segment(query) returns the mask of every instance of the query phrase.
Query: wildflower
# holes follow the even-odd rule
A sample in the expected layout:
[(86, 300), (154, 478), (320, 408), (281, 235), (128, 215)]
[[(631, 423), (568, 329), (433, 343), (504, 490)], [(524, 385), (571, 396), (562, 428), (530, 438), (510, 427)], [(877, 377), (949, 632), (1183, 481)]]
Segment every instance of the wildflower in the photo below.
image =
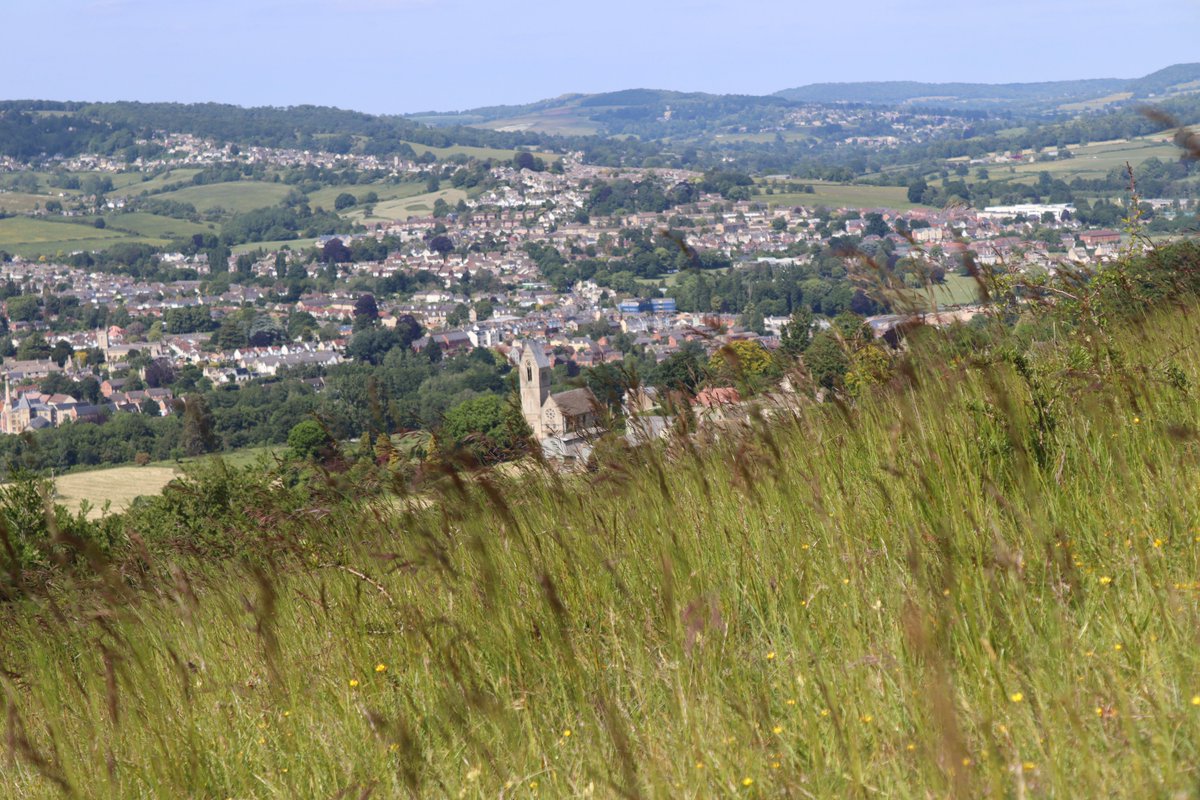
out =
[(538, 785), (538, 781), (534, 780), (535, 781), (531, 781), (529, 785), (531, 789), (537, 789), (539, 784)]
[(777, 762), (772, 762), (771, 767), (773, 769), (780, 769), (781, 765), (780, 762), (775, 761)]
[(352, 688), (358, 687), (360, 682), (356, 679), (350, 679), (349, 682), (349, 686)]
[(1022, 765), (1023, 770), (1028, 771), (1032, 771), (1036, 770), (1036, 765), (1034, 762), (1026, 761)]
[(772, 732), (777, 735), (782, 733), (783, 731), (783, 727), (778, 725), (777, 725), (773, 727)]
[(1191, 699), (1191, 704), (1194, 706), (1200, 706), (1200, 694), (1194, 695)]
[(848, 578), (844, 578), (843, 580), (843, 584), (848, 584), (850, 583), (850, 579)]
[(562, 737), (564, 738), (568, 738), (572, 735), (572, 731), (569, 729), (564, 729), (562, 732)]
[(695, 765), (696, 769), (704, 769), (705, 766), (703, 762), (699, 761), (697, 761)]
[(910, 752), (915, 751), (916, 747), (916, 745), (912, 743), (910, 743), (906, 745), (906, 749)]
[(786, 704), (790, 706), (794, 706), (796, 704), (796, 700), (794, 699), (788, 699), (787, 701), (786, 699)]
[(1135, 416), (1133, 419), (1133, 423), (1135, 424), (1139, 424), (1140, 422), (1140, 418)]
[(972, 765), (971, 764), (971, 759), (968, 757), (964, 757), (961, 762), (964, 767)]
[(1010, 695), (1010, 700), (1014, 703), (1020, 703), (1024, 698), (1023, 693), (1019, 692), (1016, 692)]
[(775, 659), (776, 655), (775, 651), (771, 651), (767, 653), (766, 657), (769, 661)]
[(1114, 651), (1120, 651), (1123, 649), (1123, 645), (1119, 643), (1118, 643), (1114, 645)]
[(1106, 575), (1099, 577), (1099, 581), (1101, 585), (1107, 585), (1112, 582), (1112, 578)]
[(387, 666), (382, 662), (375, 665), (375, 673), (383, 673), (387, 671)]
[(742, 782), (742, 785), (746, 787), (753, 785), (754, 781), (751, 777), (745, 777)]
[(823, 709), (819, 712), (821, 717), (825, 717), (829, 716), (829, 712), (830, 713), (828, 709)]
[(1163, 542), (1161, 538), (1156, 538), (1153, 543), (1154, 548), (1161, 548)]
[(861, 716), (861, 721), (864, 723), (869, 723), (873, 720), (873, 716), (870, 714), (865, 714)]

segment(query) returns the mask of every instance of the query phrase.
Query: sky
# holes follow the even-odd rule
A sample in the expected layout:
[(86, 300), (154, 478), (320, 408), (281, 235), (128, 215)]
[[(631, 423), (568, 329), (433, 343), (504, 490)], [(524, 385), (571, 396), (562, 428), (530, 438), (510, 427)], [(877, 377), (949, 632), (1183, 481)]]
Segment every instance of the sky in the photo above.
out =
[(329, 105), (375, 113), (463, 110), (480, 106), (523, 103), (574, 92), (598, 92), (637, 87), (761, 95), (812, 82), (878, 80), (1003, 82), (1140, 76), (1174, 63), (1200, 60), (1200, 0), (856, 0), (608, 0), (602, 3), (554, 0), (0, 0), (0, 18), (9, 34), (4, 67), (0, 71), (0, 99), (212, 101), (246, 105)]

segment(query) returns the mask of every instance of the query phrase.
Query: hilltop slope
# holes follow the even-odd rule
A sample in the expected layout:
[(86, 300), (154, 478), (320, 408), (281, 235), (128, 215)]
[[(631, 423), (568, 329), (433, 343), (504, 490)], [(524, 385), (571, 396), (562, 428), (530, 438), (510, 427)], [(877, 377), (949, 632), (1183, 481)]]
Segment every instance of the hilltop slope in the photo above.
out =
[[(949, 338), (917, 335), (891, 386), (855, 405), (798, 403), (698, 447), (683, 439), (671, 451), (616, 452), (606, 468), (590, 476), (458, 474), (413, 503), (289, 506), (273, 496), (290, 490), (266, 481), (252, 493), (189, 489), (176, 502), (248, 506), (244, 537), (290, 537), (296, 556), (271, 568), (262, 556), (242, 570), (197, 558), (164, 565), (141, 559), (126, 580), (145, 583), (149, 595), (108, 579), (104, 595), (66, 593), (8, 610), (0, 646), (0, 687), (15, 758), (0, 775), (0, 796), (56, 796), (67, 786), (106, 796), (520, 796), (928, 795), (1169, 796), (1193, 790), (1200, 747), (1200, 503), (1196, 421), (1200, 416), (1200, 321), (1190, 296), (1160, 294), (1179, 275), (1196, 285), (1200, 249), (1170, 249), (1151, 271), (1117, 273), (1096, 285), (1128, 322), (1080, 330), (1091, 303), (1055, 319), (1030, 315), (1015, 334), (964, 330)], [(166, 504), (139, 522), (152, 547), (155, 524), (175, 531)], [(1157, 309), (1140, 318), (1128, 292)]]
[(790, 101), (803, 102), (856, 102), (888, 105), (914, 103), (933, 105), (1030, 110), (1048, 110), (1067, 104), (1098, 100), (1124, 94), (1120, 99), (1138, 99), (1200, 90), (1200, 62), (1174, 65), (1136, 79), (1109, 78), (1025, 83), (990, 84), (978, 83), (929, 83), (910, 81), (816, 83), (778, 91), (776, 95)]

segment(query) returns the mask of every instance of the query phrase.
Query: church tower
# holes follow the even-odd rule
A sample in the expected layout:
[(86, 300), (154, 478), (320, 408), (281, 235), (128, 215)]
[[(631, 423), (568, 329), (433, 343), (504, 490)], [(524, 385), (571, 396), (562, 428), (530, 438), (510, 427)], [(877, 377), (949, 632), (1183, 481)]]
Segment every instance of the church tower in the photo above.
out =
[(524, 345), (519, 365), (519, 379), (522, 413), (535, 438), (539, 441), (545, 437), (545, 426), (543, 422), (542, 410), (549, 395), (551, 365), (540, 343), (528, 340)]

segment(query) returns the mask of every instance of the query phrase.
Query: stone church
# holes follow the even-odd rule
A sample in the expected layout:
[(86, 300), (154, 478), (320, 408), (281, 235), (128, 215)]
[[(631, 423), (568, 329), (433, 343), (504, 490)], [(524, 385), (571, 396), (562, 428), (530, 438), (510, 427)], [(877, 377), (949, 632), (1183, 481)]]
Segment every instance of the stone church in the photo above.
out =
[(590, 451), (590, 446), (586, 446), (587, 435), (596, 433), (598, 421), (598, 402), (590, 389), (582, 388), (550, 394), (551, 374), (551, 363), (540, 343), (529, 341), (524, 343), (518, 367), (522, 412), (536, 439), (549, 454), (569, 458), (587, 457), (581, 450)]

